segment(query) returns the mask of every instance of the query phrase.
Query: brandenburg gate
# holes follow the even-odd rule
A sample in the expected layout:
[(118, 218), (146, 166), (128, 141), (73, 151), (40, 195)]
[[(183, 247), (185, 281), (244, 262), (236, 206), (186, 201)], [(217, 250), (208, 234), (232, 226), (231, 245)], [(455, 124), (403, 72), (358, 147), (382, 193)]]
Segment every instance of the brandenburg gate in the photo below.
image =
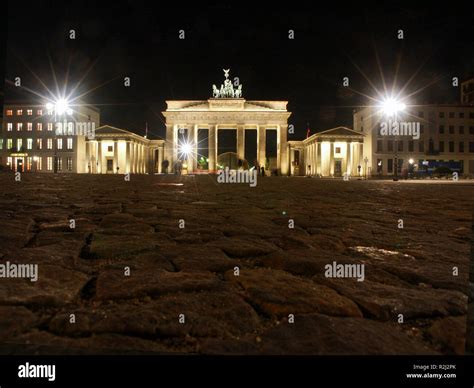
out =
[[(288, 175), (289, 169), (287, 140), (288, 126), (288, 119), (291, 113), (287, 111), (287, 101), (247, 101), (242, 96), (242, 85), (235, 85), (229, 78), (229, 70), (224, 70), (225, 80), (220, 89), (213, 85), (213, 97), (207, 100), (199, 101), (180, 100), (176, 101), (166, 101), (167, 105), (166, 111), (162, 112), (166, 120), (166, 135), (165, 158), (169, 163), (170, 168), (173, 169), (174, 164), (179, 158), (187, 163), (188, 172), (193, 172), (197, 171), (198, 153), (198, 129), (207, 130), (208, 156), (208, 173), (215, 173), (218, 168), (218, 131), (231, 129), (236, 130), (236, 151), (239, 159), (245, 160), (245, 135), (247, 130), (257, 130), (257, 160), (260, 166), (266, 166), (266, 130), (276, 130), (277, 135), (276, 156), (276, 167), (281, 175)], [(253, 161), (249, 161), (249, 166), (253, 166)]]

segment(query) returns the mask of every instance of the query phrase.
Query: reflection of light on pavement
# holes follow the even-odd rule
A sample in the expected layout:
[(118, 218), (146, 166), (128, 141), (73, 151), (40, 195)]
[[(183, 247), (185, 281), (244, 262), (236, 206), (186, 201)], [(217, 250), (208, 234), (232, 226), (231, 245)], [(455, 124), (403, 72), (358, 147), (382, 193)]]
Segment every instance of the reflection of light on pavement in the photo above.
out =
[(182, 186), (185, 184), (181, 183), (158, 183), (155, 185), (162, 186)]

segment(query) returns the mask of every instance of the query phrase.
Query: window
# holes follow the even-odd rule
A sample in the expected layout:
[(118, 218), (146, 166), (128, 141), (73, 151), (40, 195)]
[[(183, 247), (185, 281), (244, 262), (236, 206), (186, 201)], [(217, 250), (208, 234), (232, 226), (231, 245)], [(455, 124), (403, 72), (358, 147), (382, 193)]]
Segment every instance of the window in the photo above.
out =
[(8, 166), (12, 166), (12, 157), (7, 157), (7, 164)]
[(23, 123), (17, 123), (17, 131), (21, 131), (23, 127)]
[(383, 141), (381, 140), (377, 140), (377, 151), (375, 152), (383, 152)]
[(47, 157), (47, 169), (48, 171), (52, 171), (53, 167), (53, 158), (51, 157)]
[(42, 139), (40, 138), (38, 138), (36, 142), (38, 144), (36, 145), (38, 150), (41, 150), (42, 148)]
[(69, 122), (68, 125), (68, 130), (67, 134), (69, 135), (73, 135), (74, 133), (74, 124), (71, 122)]
[(0, 150), (4, 149), (3, 148), (3, 138), (0, 138)]
[(474, 142), (469, 142), (469, 151), (470, 153), (474, 153)]
[(47, 141), (47, 149), (52, 149), (53, 147), (52, 148), (53, 143), (52, 138), (48, 138)]
[(72, 157), (67, 157), (67, 171), (72, 171), (73, 167), (73, 162)]
[(413, 140), (409, 140), (408, 143), (408, 150), (409, 152), (413, 152), (414, 150), (414, 142)]
[(108, 146), (108, 152), (113, 152), (113, 146)]
[(61, 157), (58, 157), (56, 158), (57, 162), (57, 171), (62, 171), (62, 159)]
[(27, 115), (30, 116), (34, 113), (33, 112), (32, 109), (28, 109), (27, 111)]
[(424, 152), (424, 141), (419, 141), (418, 146), (419, 144), (419, 152)]
[(388, 140), (387, 143), (387, 151), (389, 152), (393, 152), (393, 140)]
[(13, 125), (13, 123), (7, 123), (7, 131), (12, 131)]
[(439, 112), (439, 118), (444, 118), (445, 117), (445, 113), (443, 112)]
[(7, 149), (10, 150), (12, 149), (13, 145), (13, 141), (10, 137), (10, 139), (7, 139)]
[(361, 126), (361, 132), (365, 131), (364, 130), (363, 126)]
[(72, 138), (68, 138), (67, 141), (67, 148), (68, 150), (72, 150), (73, 148), (73, 140)]
[(444, 125), (440, 125), (439, 128), (439, 132), (440, 134), (444, 134)]
[(423, 134), (424, 132), (424, 125), (422, 124), (420, 124), (420, 134)]
[(48, 123), (47, 125), (47, 129), (48, 131), (52, 131), (53, 129), (53, 123)]
[(8, 110), (6, 110), (6, 116), (12, 116), (13, 115), (13, 111), (10, 109)]
[(449, 112), (449, 118), (454, 118), (455, 117), (455, 113), (453, 112)]
[(469, 114), (469, 118), (473, 119), (474, 117), (474, 112), (470, 112)]
[(37, 123), (37, 131), (42, 131), (42, 123)]
[(63, 146), (63, 140), (62, 138), (58, 138), (57, 141), (57, 149), (62, 150)]
[(444, 141), (440, 141), (439, 144), (439, 152), (444, 152)]
[(29, 122), (27, 124), (27, 131), (32, 131), (32, 124), (33, 123)]
[(17, 116), (21, 116), (23, 113), (22, 109), (18, 109), (16, 113), (17, 113)]
[(404, 146), (403, 142), (404, 143), (402, 140), (399, 140), (398, 143), (398, 152), (403, 152)]
[(449, 141), (449, 152), (454, 152), (454, 141)]
[(37, 115), (40, 116), (44, 115), (43, 114), (43, 113), (42, 109), (38, 109), (37, 111)]
[(21, 151), (22, 147), (22, 139), (17, 139), (17, 150), (18, 152)]
[(464, 118), (464, 112), (459, 112), (459, 118)]
[(464, 126), (459, 126), (459, 134), (464, 134)]
[(462, 153), (464, 152), (464, 142), (460, 142), (459, 145), (459, 152)]
[(449, 128), (449, 134), (454, 134), (454, 126), (450, 125)]
[(33, 139), (29, 138), (27, 140), (27, 149), (30, 150), (33, 148)]
[(37, 166), (36, 169), (38, 170), (42, 170), (42, 157), (37, 157), (36, 164), (37, 162)]
[(469, 131), (469, 132), (472, 136), (474, 133), (474, 126), (470, 126)]
[[(335, 152), (336, 154), (340, 154), (341, 152), (341, 148), (339, 147), (335, 147)], [(114, 149), (111, 147), (109, 147), (109, 151), (111, 151)]]

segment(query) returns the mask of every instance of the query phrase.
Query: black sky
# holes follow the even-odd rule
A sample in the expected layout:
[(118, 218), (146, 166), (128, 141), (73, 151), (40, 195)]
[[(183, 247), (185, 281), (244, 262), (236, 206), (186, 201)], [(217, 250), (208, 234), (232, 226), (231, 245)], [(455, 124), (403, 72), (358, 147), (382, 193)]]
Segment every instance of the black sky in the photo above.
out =
[[(164, 136), (165, 129), (161, 113), (165, 108), (165, 99), (208, 99), (211, 95), (211, 85), (223, 82), (223, 68), (231, 68), (231, 77), (238, 76), (243, 86), (245, 99), (280, 99), (289, 101), (288, 109), (294, 113), (289, 122), (296, 126), (295, 139), (304, 137), (308, 121), (313, 132), (341, 125), (352, 126), (352, 109), (370, 103), (366, 98), (341, 86), (343, 77), (349, 77), (351, 89), (374, 96), (369, 83), (359, 71), (358, 66), (379, 89), (384, 90), (376, 59), (378, 55), (387, 85), (392, 84), (398, 61), (400, 65), (397, 86), (401, 87), (421, 67), (406, 92), (412, 92), (423, 86), (434, 83), (413, 99), (415, 103), (449, 103), (459, 101), (459, 90), (451, 86), (451, 78), (456, 75), (463, 79), (474, 75), (474, 27), (473, 9), (432, 3), (432, 8), (407, 8), (383, 5), (377, 7), (360, 4), (355, 7), (339, 4), (327, 9), (314, 2), (313, 8), (294, 8), (272, 5), (244, 9), (225, 1), (195, 9), (187, 8), (184, 2), (176, 2), (175, 8), (167, 8), (156, 2), (126, 1), (105, 2), (87, 1), (62, 2), (40, 1), (26, 6), (21, 2), (9, 2), (8, 12), (6, 67), (6, 80), (22, 77), (22, 85), (46, 95), (46, 90), (32, 74), (33, 71), (45, 84), (54, 89), (50, 59), (59, 83), (63, 85), (68, 67), (70, 87), (88, 72), (76, 95), (102, 85), (83, 97), (83, 101), (100, 106), (102, 122), (143, 134), (146, 121), (153, 136)], [(34, 100), (35, 96), (23, 89), (13, 87), (7, 83), (4, 89), (6, 102)], [(128, 89), (122, 85), (125, 76), (131, 77), (132, 86)], [(77, 30), (76, 40), (70, 40), (67, 33), (71, 29)], [(405, 40), (397, 40), (398, 29), (404, 29)], [(288, 40), (289, 29), (295, 31), (295, 40)], [(185, 30), (186, 39), (178, 40), (178, 32)]]

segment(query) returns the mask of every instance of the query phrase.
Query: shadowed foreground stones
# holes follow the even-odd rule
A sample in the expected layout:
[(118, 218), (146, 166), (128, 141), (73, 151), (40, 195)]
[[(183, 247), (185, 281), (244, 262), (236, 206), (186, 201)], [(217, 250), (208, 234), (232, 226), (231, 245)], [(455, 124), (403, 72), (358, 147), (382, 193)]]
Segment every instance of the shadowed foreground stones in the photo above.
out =
[(337, 354), (341, 355), (348, 354), (358, 354), (362, 355), (379, 354), (393, 355), (400, 354), (436, 354), (419, 341), (401, 332), (396, 324), (386, 324), (359, 318), (341, 318), (329, 317), (317, 314), (298, 317), (290, 330), (287, 323), (283, 323), (263, 334), (261, 340), (260, 352), (272, 354), (311, 354), (326, 355)]
[[(254, 310), (240, 298), (233, 293), (225, 292), (215, 293), (207, 292), (167, 295), (152, 301), (133, 304), (119, 303), (95, 308), (81, 309), (76, 312), (78, 319), (76, 324), (70, 325), (66, 314), (58, 314), (51, 321), (49, 327), (53, 333), (74, 337), (102, 333), (117, 333), (151, 339), (192, 336), (197, 337), (233, 337), (256, 331), (260, 326), (260, 319)], [(179, 323), (179, 315), (184, 313), (185, 323)]]
[(362, 315), (356, 304), (349, 299), (339, 294), (326, 286), (319, 285), (309, 280), (299, 278), (282, 271), (266, 269), (259, 269), (255, 270), (244, 270), (240, 272), (240, 276), (234, 276), (232, 272), (226, 274), (227, 279), (236, 282), (244, 289), (247, 301), (263, 313), (269, 316), (276, 316), (280, 317), (289, 314), (320, 313), (337, 316), (350, 316), (361, 317)]
[(65, 268), (61, 266), (45, 264), (38, 265), (38, 279), (35, 283), (27, 279), (19, 279), (15, 278), (5, 279), (0, 279), (0, 304), (9, 305), (29, 305), (41, 307), (56, 306), (61, 306), (71, 302), (77, 297), (84, 284), (87, 280), (87, 276), (82, 273)]
[(223, 288), (223, 282), (210, 272), (170, 272), (159, 269), (151, 271), (142, 270), (140, 271), (135, 271), (129, 276), (124, 276), (124, 271), (116, 270), (110, 270), (101, 274), (98, 278), (96, 286), (96, 298), (100, 300), (113, 299), (127, 299), (148, 296), (158, 296), (169, 293), (178, 292), (186, 292), (206, 290), (218, 290)]
[(377, 283), (369, 281), (359, 282), (353, 279), (327, 279), (322, 277), (318, 277), (318, 281), (322, 282), (357, 303), (366, 315), (382, 320), (389, 320), (394, 321), (400, 313), (407, 319), (440, 316), (459, 315), (466, 314), (467, 304), (467, 296), (457, 291), (442, 290), (425, 287), (420, 287), (402, 288), (386, 284)]
[[(14, 182), (13, 174), (0, 174), (0, 219), (5, 226), (1, 231), (0, 261), (39, 263), (39, 279), (36, 283), (23, 279), (0, 279), (0, 354), (177, 354), (427, 354), (431, 353), (462, 354), (465, 335), (466, 296), (470, 249), (468, 238), (472, 223), (473, 184), (451, 184), (275, 178), (260, 179), (257, 187), (216, 184), (214, 176), (132, 175), (132, 182), (125, 182), (122, 175), (23, 174), (21, 184)], [(365, 264), (365, 281), (324, 278), (324, 265), (333, 263)], [(397, 229), (397, 219), (404, 218), (405, 229)], [(397, 324), (397, 313), (403, 313), (406, 322)], [(75, 219), (77, 228), (70, 230), (68, 220)], [(295, 229), (288, 228), (288, 219), (295, 220)], [(288, 323), (288, 314), (294, 314), (295, 324)], [(178, 228), (180, 218), (186, 222), (185, 228)], [(234, 267), (240, 267), (240, 276), (234, 276)], [(453, 266), (459, 269), (459, 276), (453, 276)], [(130, 267), (130, 276), (125, 276), (124, 267)], [(76, 323), (69, 323), (72, 312)], [(178, 322), (182, 313), (186, 323)]]

